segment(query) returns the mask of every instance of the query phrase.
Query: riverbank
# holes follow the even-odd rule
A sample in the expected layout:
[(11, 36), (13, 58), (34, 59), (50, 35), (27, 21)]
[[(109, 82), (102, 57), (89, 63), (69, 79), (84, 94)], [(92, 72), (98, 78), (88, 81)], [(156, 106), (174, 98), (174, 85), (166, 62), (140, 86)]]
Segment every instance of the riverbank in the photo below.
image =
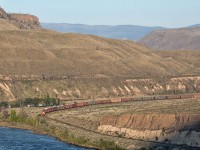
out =
[(46, 134), (46, 133), (40, 130), (37, 130), (33, 127), (29, 125), (19, 124), (11, 122), (0, 122), (0, 127), (5, 127), (19, 129), (26, 130), (30, 130), (34, 133), (41, 134)]
[(0, 139), (0, 149), (3, 150), (34, 150), (41, 150), (45, 149), (52, 150), (65, 150), (69, 149), (74, 150), (86, 150), (88, 149), (84, 148), (73, 145), (60, 141), (53, 137), (47, 135), (39, 134), (34, 134), (32, 131), (28, 130), (24, 130), (12, 128), (4, 127), (0, 127), (0, 134), (1, 132)]
[[(37, 115), (41, 112), (41, 108), (27, 108), (19, 109), (21, 108), (16, 108), (14, 109), (6, 109), (1, 112), (0, 111), (0, 116), (1, 126), (5, 126), (15, 128), (23, 129), (27, 130), (31, 130), (36, 133), (43, 134), (45, 134), (56, 138), (59, 140), (75, 145), (88, 148), (107, 150), (108, 149), (122, 150), (127, 146), (122, 146), (119, 144), (114, 142), (119, 141), (119, 140), (112, 139), (112, 137), (103, 136), (99, 136), (99, 133), (92, 134), (92, 132), (86, 132), (83, 130), (80, 131), (80, 128), (71, 128), (70, 126), (66, 126), (65, 124), (54, 121), (51, 119), (47, 119), (47, 117), (42, 117)], [(76, 132), (79, 131), (81, 132)]]
[(115, 150), (122, 150), (124, 149), (111, 142), (107, 141), (103, 140), (103, 139), (99, 141), (95, 141), (94, 143), (88, 143), (87, 140), (89, 139), (86, 139), (83, 137), (82, 136), (78, 137), (68, 133), (70, 132), (68, 131), (64, 131), (58, 127), (56, 127), (53, 125), (48, 124), (48, 125), (44, 127), (43, 125), (39, 127), (36, 128), (32, 126), (20, 123), (12, 122), (7, 122), (3, 121), (5, 122), (0, 122), (0, 127), (5, 127), (19, 129), (25, 130), (29, 130), (33, 132), (35, 134), (41, 134), (50, 136), (55, 138), (60, 141), (80, 147), (85, 148), (97, 150), (103, 149), (104, 150), (114, 149)]
[(60, 141), (73, 145), (80, 147), (91, 149), (95, 149), (98, 150), (98, 148), (96, 148), (89, 146), (78, 145), (78, 144), (66, 141), (61, 138), (60, 138), (56, 136), (52, 136), (54, 135), (50, 134), (43, 130), (36, 128), (32, 126), (18, 123), (12, 122), (0, 122), (0, 127), (12, 128), (17, 129), (23, 130), (27, 130), (31, 131), (35, 134), (47, 135), (55, 138)]

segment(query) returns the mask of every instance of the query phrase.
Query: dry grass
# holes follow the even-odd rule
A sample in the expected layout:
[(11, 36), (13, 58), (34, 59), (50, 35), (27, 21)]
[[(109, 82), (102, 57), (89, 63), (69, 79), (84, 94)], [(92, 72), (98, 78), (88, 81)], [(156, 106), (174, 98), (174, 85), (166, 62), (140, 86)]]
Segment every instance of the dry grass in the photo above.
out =
[(180, 63), (176, 61), (163, 58), (155, 54), (148, 49), (133, 42), (128, 41), (107, 39), (89, 35), (69, 34), (64, 34), (51, 31), (42, 30), (26, 31), (20, 30), (18, 31), (0, 31), (0, 68), (1, 74), (34, 74), (43, 75), (41, 74), (50, 75), (81, 75), (102, 74), (111, 76), (142, 77), (156, 76), (173, 75), (179, 72), (187, 69), (189, 65)]
[[(23, 109), (26, 113), (28, 116), (32, 118), (33, 117), (34, 118), (38, 116), (38, 114), (42, 114), (41, 113), (44, 108), (42, 107), (24, 107)], [(8, 111), (11, 112), (11, 110), (16, 110), (16, 113), (19, 114), (22, 110), (22, 108), (9, 108)]]
[(157, 54), (162, 57), (167, 58), (171, 58), (177, 61), (187, 63), (191, 65), (191, 67), (189, 69), (184, 71), (183, 73), (187, 74), (191, 74), (191, 73), (195, 74), (199, 74), (200, 72), (199, 65), (200, 67), (200, 51), (190, 50), (169, 50), (165, 51), (156, 51), (156, 55)]
[(1, 19), (0, 17), (0, 30), (18, 30), (19, 28), (13, 24), (8, 21), (9, 20)]

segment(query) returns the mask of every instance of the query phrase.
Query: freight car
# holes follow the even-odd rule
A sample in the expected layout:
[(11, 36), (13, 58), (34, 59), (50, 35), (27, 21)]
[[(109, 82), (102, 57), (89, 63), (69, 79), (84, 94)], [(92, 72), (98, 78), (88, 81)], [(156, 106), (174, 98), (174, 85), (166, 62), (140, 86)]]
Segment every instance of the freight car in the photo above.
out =
[(87, 102), (83, 102), (70, 104), (63, 105), (46, 108), (43, 110), (41, 115), (44, 116), (48, 113), (60, 110), (76, 108), (80, 107), (84, 107), (92, 105), (98, 105), (114, 103), (126, 102), (133, 101), (139, 101), (156, 100), (164, 100), (185, 99), (195, 99), (200, 98), (200, 94), (198, 93), (194, 93), (196, 94), (187, 94), (169, 95), (164, 95), (146, 96), (133, 97), (123, 98), (118, 98), (106, 99), (94, 101)]

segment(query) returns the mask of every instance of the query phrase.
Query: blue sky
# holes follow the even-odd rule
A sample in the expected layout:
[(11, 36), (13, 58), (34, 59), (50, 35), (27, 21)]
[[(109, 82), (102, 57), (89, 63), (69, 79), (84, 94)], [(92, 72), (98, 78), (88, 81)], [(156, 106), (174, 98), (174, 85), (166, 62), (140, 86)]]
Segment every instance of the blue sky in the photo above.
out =
[(200, 0), (0, 0), (0, 6), (4, 8), (8, 12), (16, 12), (33, 14), (39, 17), (41, 22), (67, 23), (78, 23), (94, 25), (118, 25), (127, 24), (149, 26), (181, 27), (200, 23)]

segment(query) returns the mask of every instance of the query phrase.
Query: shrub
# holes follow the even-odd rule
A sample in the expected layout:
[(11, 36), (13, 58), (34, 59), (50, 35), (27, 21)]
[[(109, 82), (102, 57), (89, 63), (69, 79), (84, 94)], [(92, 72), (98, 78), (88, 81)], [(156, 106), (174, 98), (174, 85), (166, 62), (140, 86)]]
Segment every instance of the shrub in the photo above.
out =
[(20, 117), (25, 119), (25, 118), (29, 117), (28, 116), (25, 110), (23, 109), (25, 108), (22, 108), (19, 114)]
[(9, 114), (7, 110), (5, 108), (2, 113), (2, 118), (4, 119), (8, 119), (9, 118)]
[(10, 121), (15, 122), (17, 121), (17, 117), (16, 112), (15, 110), (11, 110), (10, 117)]
[(101, 148), (101, 149), (110, 150), (124, 150), (124, 149), (120, 147), (113, 142), (112, 141), (108, 141), (101, 139), (100, 140), (97, 144), (97, 146)]

